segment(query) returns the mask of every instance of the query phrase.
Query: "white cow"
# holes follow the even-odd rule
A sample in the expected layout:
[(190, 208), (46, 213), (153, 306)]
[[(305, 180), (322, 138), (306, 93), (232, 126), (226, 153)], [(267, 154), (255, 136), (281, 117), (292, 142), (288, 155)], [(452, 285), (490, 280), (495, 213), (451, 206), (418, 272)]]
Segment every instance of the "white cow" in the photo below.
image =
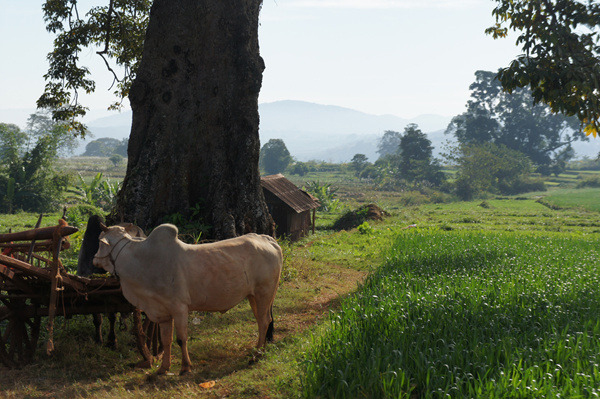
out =
[(213, 311), (226, 312), (247, 297), (258, 324), (259, 335), (257, 347), (263, 347), (267, 339), (271, 340), (273, 331), (272, 308), (282, 268), (282, 251), (275, 239), (265, 235), (249, 234), (239, 237), (208, 244), (189, 245), (179, 240), (177, 227), (168, 223), (158, 226), (145, 240), (133, 239), (121, 226), (103, 227), (99, 248), (93, 264), (119, 276), (124, 297), (136, 307), (145, 312), (150, 320), (160, 324), (164, 354), (158, 374), (164, 374), (169, 370), (171, 362), (170, 356), (174, 321), (177, 340), (182, 350), (182, 365), (181, 374), (188, 372), (191, 367), (187, 346), (187, 323), (189, 311)]

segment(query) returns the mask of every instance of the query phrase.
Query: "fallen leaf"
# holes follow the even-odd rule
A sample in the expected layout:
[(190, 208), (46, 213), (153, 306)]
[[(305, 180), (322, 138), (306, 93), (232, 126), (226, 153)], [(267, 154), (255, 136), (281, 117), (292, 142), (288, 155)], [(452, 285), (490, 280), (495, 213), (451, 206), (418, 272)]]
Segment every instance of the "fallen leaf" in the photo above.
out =
[(209, 381), (202, 383), (199, 384), (199, 386), (205, 389), (209, 389), (215, 386), (216, 382), (213, 380), (214, 381)]

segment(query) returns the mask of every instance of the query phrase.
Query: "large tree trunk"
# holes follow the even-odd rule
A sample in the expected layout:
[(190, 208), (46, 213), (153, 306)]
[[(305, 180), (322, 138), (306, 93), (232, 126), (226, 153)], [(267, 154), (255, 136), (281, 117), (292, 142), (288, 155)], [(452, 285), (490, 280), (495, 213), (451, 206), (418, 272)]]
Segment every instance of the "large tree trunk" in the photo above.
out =
[(133, 113), (133, 123), (129, 142), (127, 173), (114, 210), (109, 219), (130, 221), (148, 229), (165, 221), (165, 217), (177, 213), (189, 218), (191, 207), (200, 207), (203, 221), (212, 226), (212, 237), (225, 238), (249, 232), (272, 233), (273, 224), (262, 195), (258, 165), (260, 146), (258, 132), (258, 95), (261, 87), (264, 64), (259, 54), (258, 37), (258, 18), (262, 0), (155, 0), (151, 10), (142, 60), (129, 96)]

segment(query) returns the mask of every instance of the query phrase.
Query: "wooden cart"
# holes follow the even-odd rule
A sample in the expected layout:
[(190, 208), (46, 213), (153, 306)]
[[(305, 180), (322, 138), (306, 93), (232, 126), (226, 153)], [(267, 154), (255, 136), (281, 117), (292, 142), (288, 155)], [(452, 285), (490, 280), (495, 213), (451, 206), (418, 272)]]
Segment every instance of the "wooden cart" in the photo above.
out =
[(55, 317), (82, 314), (134, 312), (135, 332), (138, 349), (144, 358), (140, 365), (149, 367), (152, 363), (153, 356), (159, 356), (157, 327), (148, 321), (142, 321), (142, 315), (131, 306), (122, 295), (119, 281), (113, 277), (99, 278), (85, 278), (67, 273), (60, 260), (60, 251), (69, 247), (66, 237), (79, 230), (60, 219), (58, 226), (34, 229), (15, 233), (0, 234), (0, 326), (0, 363), (10, 368), (18, 368), (33, 361), (37, 347), (43, 318), (47, 318), (45, 325), (47, 330), (46, 351), (50, 355), (54, 349), (53, 334)]

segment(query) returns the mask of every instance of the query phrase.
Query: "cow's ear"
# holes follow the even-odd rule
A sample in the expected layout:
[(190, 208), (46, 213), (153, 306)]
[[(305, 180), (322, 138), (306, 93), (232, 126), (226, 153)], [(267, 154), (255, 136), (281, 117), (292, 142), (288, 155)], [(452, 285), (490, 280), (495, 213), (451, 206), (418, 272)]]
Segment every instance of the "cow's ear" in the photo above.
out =
[(104, 244), (108, 246), (110, 246), (109, 242), (104, 238), (100, 238), (99, 241)]

